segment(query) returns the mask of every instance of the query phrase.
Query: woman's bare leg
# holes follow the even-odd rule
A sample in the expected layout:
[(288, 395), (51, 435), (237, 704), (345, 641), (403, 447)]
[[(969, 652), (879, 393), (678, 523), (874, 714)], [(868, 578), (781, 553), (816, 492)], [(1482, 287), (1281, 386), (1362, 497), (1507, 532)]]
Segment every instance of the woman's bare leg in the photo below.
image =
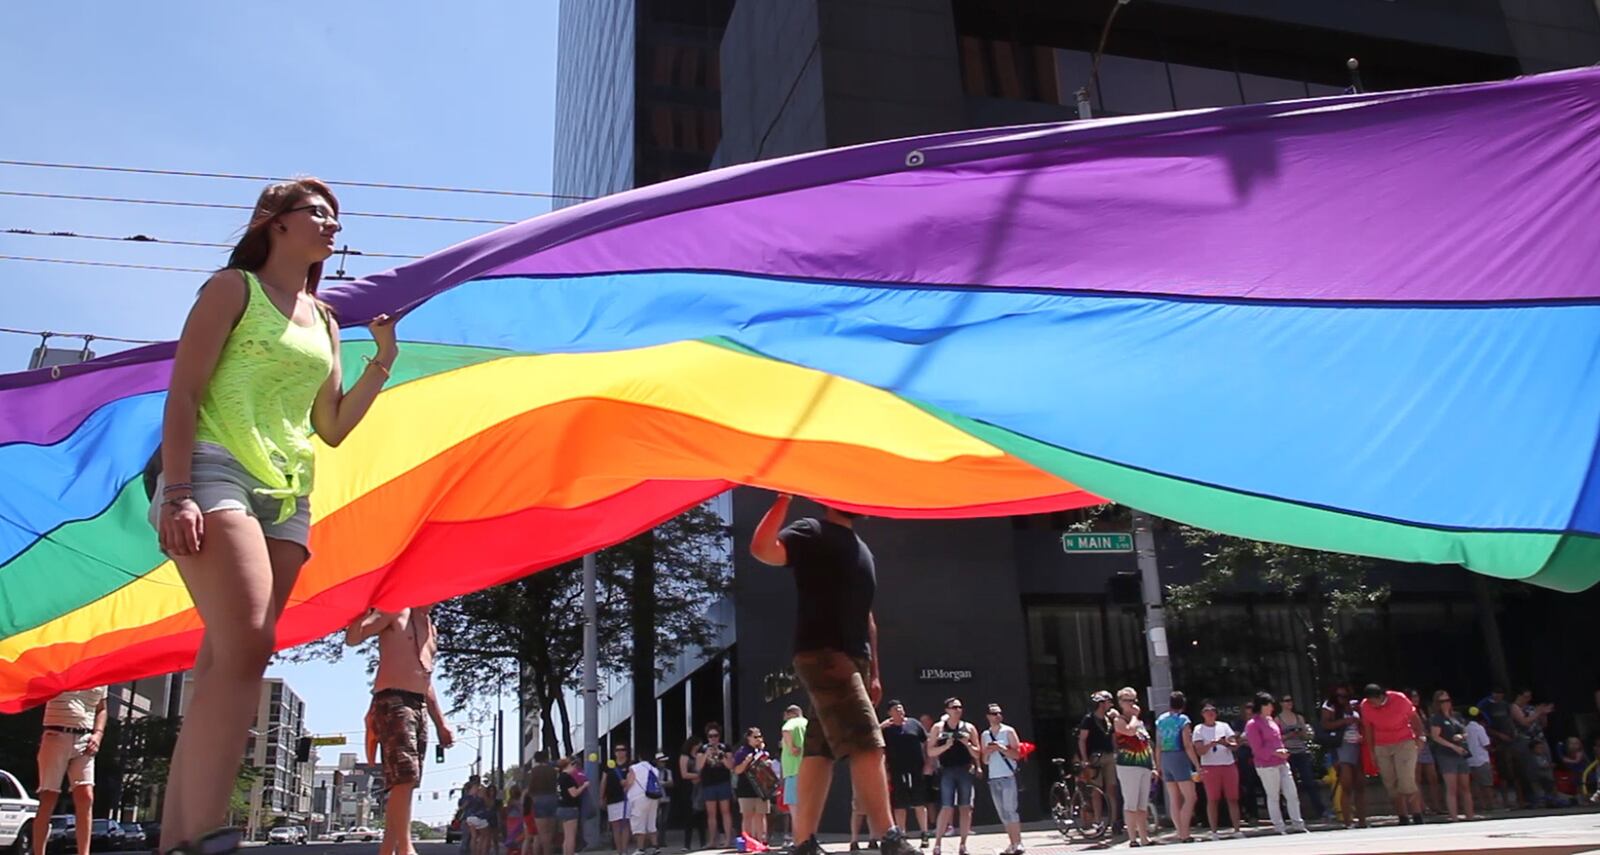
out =
[(223, 824), (251, 722), (259, 700), (261, 680), (275, 641), (272, 558), (258, 521), (240, 511), (221, 511), (205, 516), (205, 536), (198, 554), (177, 558), (177, 565), (204, 627), (202, 650), (209, 652), (209, 661), (196, 669), (194, 690), (175, 751), (162, 829), (169, 846), (192, 841)]

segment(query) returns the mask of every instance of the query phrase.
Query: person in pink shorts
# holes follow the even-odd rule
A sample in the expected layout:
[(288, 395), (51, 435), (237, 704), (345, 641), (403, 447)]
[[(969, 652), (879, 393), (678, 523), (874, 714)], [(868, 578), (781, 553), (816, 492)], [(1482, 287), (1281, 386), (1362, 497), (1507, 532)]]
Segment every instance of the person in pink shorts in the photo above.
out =
[(1219, 721), (1217, 708), (1208, 700), (1202, 704), (1202, 723), (1193, 729), (1192, 740), (1196, 752), (1200, 758), (1200, 781), (1207, 797), (1207, 816), (1211, 839), (1218, 839), (1219, 808), (1224, 800), (1228, 803), (1234, 835), (1241, 834), (1241, 818), (1239, 802), (1240, 790), (1239, 770), (1232, 750), (1238, 745), (1239, 737), (1227, 722)]

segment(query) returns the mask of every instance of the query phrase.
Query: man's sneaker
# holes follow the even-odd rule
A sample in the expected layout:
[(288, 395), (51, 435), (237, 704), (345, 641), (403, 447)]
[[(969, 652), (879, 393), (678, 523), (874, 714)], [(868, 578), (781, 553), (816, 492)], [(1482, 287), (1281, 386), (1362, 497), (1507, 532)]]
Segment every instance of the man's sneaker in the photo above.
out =
[(857, 841), (850, 841), (848, 852), (860, 852), (860, 846)]
[(1310, 833), (1310, 830), (1305, 822), (1294, 823), (1293, 829), (1296, 833)]
[(921, 835), (920, 844), (920, 848), (924, 850), (928, 849), (930, 836), (925, 830)]
[(880, 842), (881, 855), (913, 855), (913, 848), (902, 830), (897, 827), (891, 827)]
[(814, 835), (808, 839), (796, 845), (792, 851), (792, 855), (827, 855)]

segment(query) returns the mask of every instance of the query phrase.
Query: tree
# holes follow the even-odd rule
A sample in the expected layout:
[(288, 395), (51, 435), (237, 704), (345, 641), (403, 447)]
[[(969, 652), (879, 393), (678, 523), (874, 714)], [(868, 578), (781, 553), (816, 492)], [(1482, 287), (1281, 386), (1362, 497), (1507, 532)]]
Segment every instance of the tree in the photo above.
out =
[[(455, 714), (513, 687), (544, 712), (544, 745), (562, 744), (566, 753), (572, 753), (570, 711), (566, 709), (565, 691), (579, 687), (582, 662), (582, 562), (572, 561), (438, 604), (432, 613), (439, 635), (439, 668)], [(650, 692), (663, 664), (687, 650), (704, 649), (715, 637), (714, 629), (702, 618), (706, 609), (729, 590), (731, 566), (726, 526), (715, 512), (703, 504), (596, 556), (600, 668), (604, 673), (629, 673)], [(339, 658), (345, 652), (340, 632), (286, 654), (292, 661)], [(640, 732), (654, 734), (654, 725), (640, 722)], [(643, 705), (647, 716), (654, 713), (654, 702)]]
[(250, 795), (253, 786), (260, 776), (259, 770), (249, 765), (241, 765), (235, 781), (229, 802), (229, 811), (232, 816), (241, 818), (248, 817), (251, 808)]
[[(181, 718), (147, 716), (116, 722), (116, 728), (107, 728), (107, 744), (112, 750), (102, 750), (102, 754), (115, 758), (115, 762), (107, 765), (107, 773), (120, 776), (120, 806), (126, 808), (147, 806), (159, 817), (170, 767), (170, 761), (181, 726)], [(101, 774), (99, 770), (102, 761), (97, 761), (97, 778)]]
[(1316, 687), (1328, 685), (1331, 646), (1339, 640), (1340, 619), (1386, 601), (1390, 588), (1373, 580), (1372, 573), (1380, 564), (1376, 559), (1238, 538), (1188, 526), (1178, 526), (1184, 545), (1201, 553), (1203, 576), (1192, 584), (1167, 586), (1166, 607), (1177, 616), (1211, 604), (1218, 592), (1252, 579), (1286, 594), (1292, 616), (1306, 628), (1309, 638), (1305, 652), (1310, 662)]

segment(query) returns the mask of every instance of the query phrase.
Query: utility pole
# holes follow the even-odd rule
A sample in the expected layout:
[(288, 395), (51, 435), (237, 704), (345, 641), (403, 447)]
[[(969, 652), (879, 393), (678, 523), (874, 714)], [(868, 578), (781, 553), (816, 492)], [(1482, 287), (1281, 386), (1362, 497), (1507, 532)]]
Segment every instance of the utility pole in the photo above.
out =
[(504, 755), (505, 724), (503, 703), (505, 683), (502, 673), (499, 693), (497, 698), (496, 729), (497, 736), (495, 742), (497, 787), (503, 792), (506, 786), (505, 778)]
[(1154, 519), (1144, 512), (1130, 509), (1137, 566), (1140, 572), (1150, 679), (1147, 710), (1164, 709), (1173, 686), (1159, 570), (1153, 531)]
[[(1154, 518), (1139, 510), (1130, 508), (1137, 567), (1140, 575), (1149, 673), (1146, 710), (1164, 710), (1173, 688), (1173, 683), (1158, 561), (1153, 532)], [(1098, 87), (1098, 66), (1116, 14), (1130, 0), (1119, 0), (1106, 20), (1099, 44), (1092, 59), (1092, 70), (1089, 84), (1076, 92), (1076, 104), (1079, 117), (1083, 121), (1093, 117), (1090, 89)]]
[[(592, 783), (590, 792), (599, 793), (599, 778), (603, 771), (599, 756), (598, 647), (597, 573), (595, 556), (592, 552), (582, 558), (584, 593), (583, 674), (584, 716), (584, 754), (588, 777)], [(589, 830), (588, 839), (597, 843), (606, 839), (604, 809), (597, 801), (593, 828)]]

